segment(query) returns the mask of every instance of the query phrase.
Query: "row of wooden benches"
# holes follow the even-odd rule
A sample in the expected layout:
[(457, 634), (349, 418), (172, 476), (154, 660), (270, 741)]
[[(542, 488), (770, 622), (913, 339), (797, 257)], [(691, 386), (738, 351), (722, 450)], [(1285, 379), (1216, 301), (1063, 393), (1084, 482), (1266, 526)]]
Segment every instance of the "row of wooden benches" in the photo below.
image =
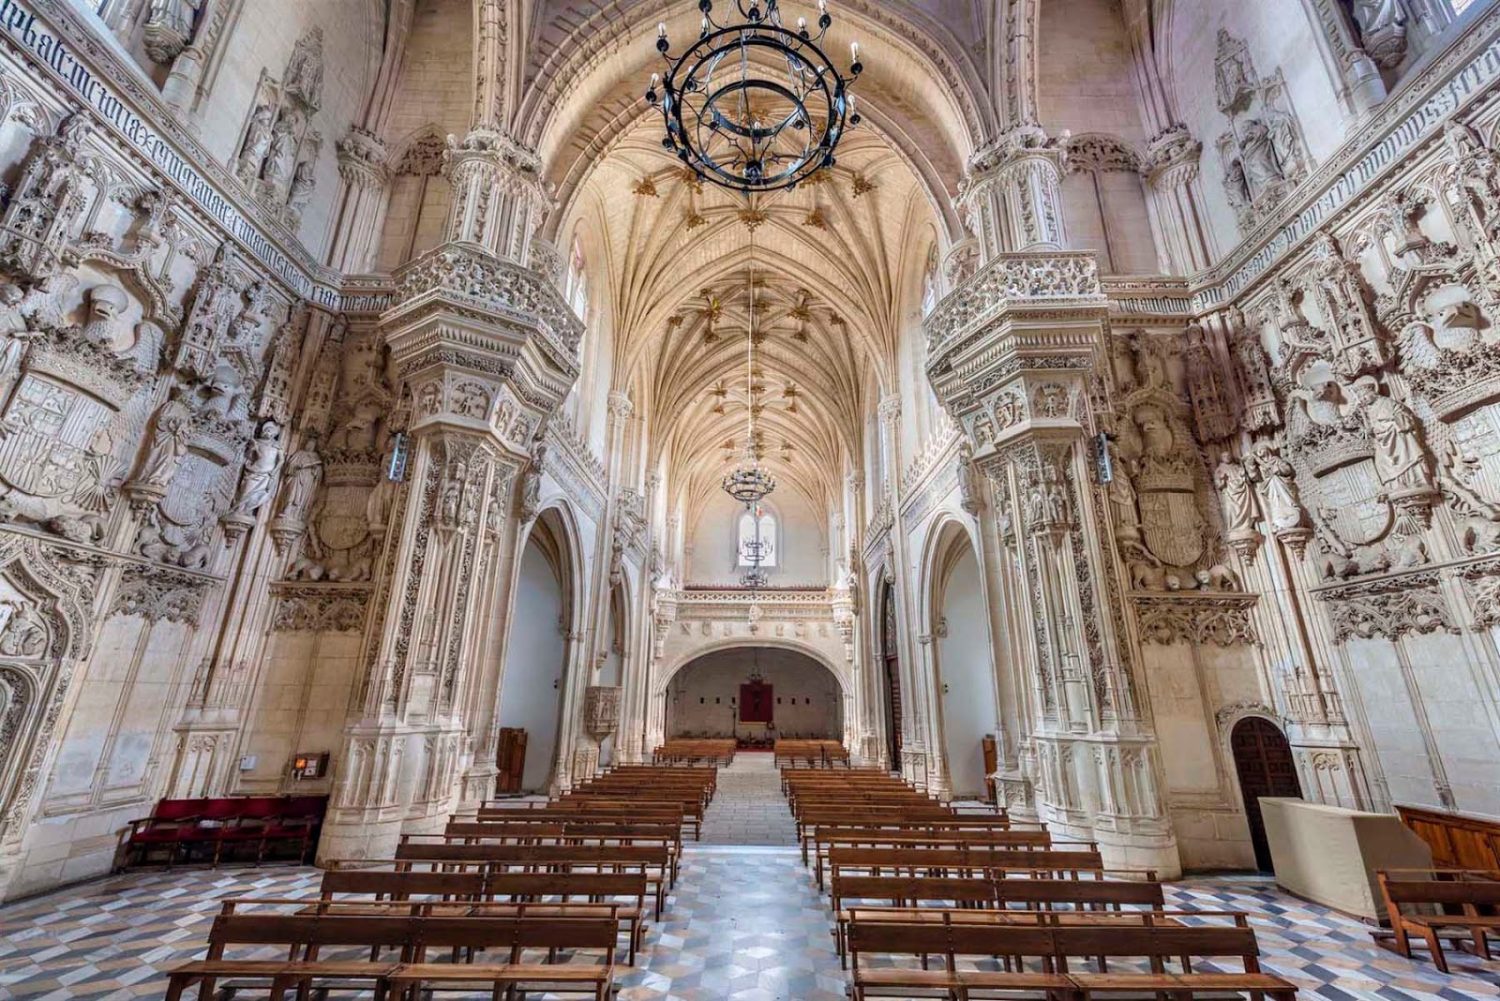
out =
[[(887, 773), (857, 769), (839, 773), (784, 769), (782, 781), (802, 835), (804, 858), (814, 866), (821, 888), (826, 865), (838, 948), (852, 967), (852, 998), (943, 996), (966, 1001), (971, 995), (1005, 993), (1075, 999), (1126, 993), (1178, 997), (1242, 992), (1284, 1000), (1295, 997), (1295, 985), (1260, 971), (1256, 939), (1243, 914), (1195, 915), (1190, 927), (1183, 917), (1164, 911), (1164, 893), (1155, 873), (1107, 873), (1095, 844), (1055, 844), (1045, 828), (1012, 825), (1003, 813), (968, 814), (916, 791)], [(1221, 961), (1239, 960), (1237, 973), (1198, 973), (1202, 960)], [(1146, 967), (1145, 973), (1109, 971), (1112, 959)], [(1096, 972), (1082, 972), (1084, 960), (1095, 964)], [(933, 956), (942, 957), (942, 968), (931, 967)]]
[(653, 764), (705, 764), (717, 766), (728, 766), (734, 759), (737, 748), (737, 741), (733, 739), (697, 739), (680, 738), (667, 741), (654, 749)]
[[(539, 807), (486, 807), (478, 817), (454, 818), (441, 835), (403, 837), (392, 860), (346, 860), (326, 872), (316, 900), (226, 900), (211, 929), (208, 955), (169, 972), (169, 1000), (196, 985), (206, 1001), (225, 980), (245, 978), (269, 984), (272, 997), (338, 989), (372, 990), (376, 997), (440, 990), (482, 990), (496, 998), (515, 989), (607, 999), (612, 993), (617, 947), (624, 936), (626, 963), (634, 964), (647, 927), (646, 900), (652, 896), (658, 920), (680, 863), (683, 827), (689, 823), (689, 804), (702, 807), (713, 794), (712, 773), (689, 785), (662, 774), (663, 799), (640, 806), (586, 793)], [(647, 769), (605, 784), (613, 795), (652, 779)], [(225, 953), (276, 946), (284, 959), (239, 958)]]

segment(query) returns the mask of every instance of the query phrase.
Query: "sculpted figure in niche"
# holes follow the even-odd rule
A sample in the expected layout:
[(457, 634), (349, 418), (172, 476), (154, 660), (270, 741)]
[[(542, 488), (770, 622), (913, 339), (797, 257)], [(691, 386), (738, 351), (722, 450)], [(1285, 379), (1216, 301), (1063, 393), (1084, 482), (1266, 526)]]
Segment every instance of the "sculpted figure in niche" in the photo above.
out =
[(157, 413), (150, 447), (137, 480), (146, 485), (163, 490), (168, 487), (188, 450), (192, 435), (191, 425), (194, 415), (193, 411), (184, 401), (179, 391), (174, 391), (172, 395)]
[(31, 658), (39, 656), (45, 652), (48, 635), (47, 628), (41, 617), (29, 602), (7, 602), (3, 604), (4, 620), (0, 627), (0, 656), (16, 658)]
[(1231, 159), (1226, 168), (1224, 178), (1224, 185), (1231, 207), (1238, 213), (1250, 207), (1252, 203), (1252, 196), (1243, 163), (1240, 159)]
[(298, 161), (294, 171), (288, 199), (288, 206), (295, 212), (300, 213), (311, 199), (315, 187), (314, 164), (311, 159), (303, 159)]
[(31, 342), (41, 336), (43, 332), (31, 328), (19, 308), (25, 297), (23, 291), (15, 284), (0, 285), (0, 406), (4, 405), (10, 389), (19, 377), (21, 363)]
[(283, 451), (280, 441), (281, 429), (275, 421), (267, 421), (248, 446), (248, 459), (245, 466), (238, 496), (231, 510), (231, 514), (253, 516), (270, 498), (274, 489), (276, 475), (282, 465)]
[(272, 134), (262, 176), (270, 185), (277, 186), (288, 177), (293, 168), (296, 146), (294, 123), (290, 114), (283, 114), (276, 124)]
[(1374, 461), (1377, 474), (1385, 486), (1399, 490), (1430, 490), (1433, 486), (1433, 476), (1428, 454), (1420, 439), (1418, 421), (1410, 409), (1391, 397), (1381, 395), (1379, 382), (1373, 376), (1365, 376), (1355, 381), (1352, 388), (1356, 407), (1363, 416), (1375, 447)]
[(300, 524), (305, 524), (314, 498), (323, 476), (323, 460), (318, 450), (316, 437), (310, 435), (300, 448), (286, 461), (286, 485), (278, 517)]
[(1271, 130), (1263, 120), (1251, 119), (1247, 123), (1240, 139), (1241, 156), (1247, 180), (1253, 193), (1257, 197), (1284, 180), (1285, 175)]
[(1261, 484), (1265, 494), (1265, 513), (1273, 531), (1286, 531), (1304, 527), (1305, 516), (1294, 477), (1295, 471), (1288, 461), (1266, 441), (1256, 446), (1253, 456), (1245, 456), (1244, 463), (1247, 474)]
[(271, 144), (275, 113), (271, 104), (261, 104), (254, 109), (245, 140), (236, 167), (236, 174), (243, 182), (249, 182), (259, 176)]
[(1481, 237), (1494, 240), (1500, 233), (1500, 157), (1487, 147), (1474, 129), (1457, 121), (1449, 121), (1445, 127), (1444, 137), (1456, 169), (1456, 178), (1470, 210), (1479, 226)]
[(1228, 452), (1221, 452), (1215, 474), (1215, 483), (1218, 488), (1227, 532), (1230, 536), (1253, 536), (1255, 532), (1256, 502), (1249, 478), (1243, 466), (1235, 461)]

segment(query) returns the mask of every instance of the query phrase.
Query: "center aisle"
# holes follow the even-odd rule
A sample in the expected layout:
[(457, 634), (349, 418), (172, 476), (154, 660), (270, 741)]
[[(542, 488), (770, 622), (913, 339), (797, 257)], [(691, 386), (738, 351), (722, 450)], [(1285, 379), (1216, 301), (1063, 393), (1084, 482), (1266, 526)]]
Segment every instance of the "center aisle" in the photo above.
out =
[(716, 796), (705, 813), (701, 843), (707, 845), (737, 845), (792, 846), (797, 844), (795, 823), (780, 785), (780, 774), (770, 753), (739, 752), (730, 766), (719, 769)]
[(834, 950), (828, 901), (817, 892), (797, 850), (794, 821), (780, 788), (780, 777), (770, 754), (741, 752), (730, 767), (719, 769), (716, 796), (705, 814), (702, 841), (686, 843), (682, 875), (636, 969), (619, 967), (620, 1001), (847, 1001), (846, 981)]

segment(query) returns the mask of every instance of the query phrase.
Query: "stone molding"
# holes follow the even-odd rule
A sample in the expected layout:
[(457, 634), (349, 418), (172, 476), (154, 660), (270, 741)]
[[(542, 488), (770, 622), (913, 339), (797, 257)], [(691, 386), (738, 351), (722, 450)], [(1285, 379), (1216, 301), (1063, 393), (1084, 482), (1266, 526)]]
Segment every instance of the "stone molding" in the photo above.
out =
[(1260, 599), (1255, 594), (1183, 593), (1179, 594), (1137, 594), (1131, 596), (1143, 642), (1161, 645), (1188, 643), (1193, 645), (1229, 647), (1255, 645), (1259, 642), (1251, 617), (1251, 612)]

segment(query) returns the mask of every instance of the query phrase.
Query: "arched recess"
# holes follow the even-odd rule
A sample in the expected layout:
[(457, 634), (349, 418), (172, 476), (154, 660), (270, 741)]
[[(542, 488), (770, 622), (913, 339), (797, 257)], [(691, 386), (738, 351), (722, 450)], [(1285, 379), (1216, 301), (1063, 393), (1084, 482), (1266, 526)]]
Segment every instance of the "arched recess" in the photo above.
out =
[[(607, 596), (603, 639), (597, 655), (596, 667), (592, 684), (603, 687), (622, 687), (627, 653), (630, 649), (628, 581), (622, 575), (620, 580), (612, 586)], [(599, 766), (606, 766), (613, 763), (616, 735), (610, 733), (599, 742)]]
[(934, 529), (924, 565), (923, 594), (926, 604), (924, 619), (931, 633), (936, 687), (938, 694), (938, 722), (949, 785), (954, 798), (989, 798), (983, 742), (986, 737), (998, 738), (999, 716), (995, 666), (991, 648), (984, 582), (975, 548), (967, 531), (957, 520), (949, 520)]
[(666, 687), (666, 724), (668, 737), (738, 738), (750, 744), (779, 737), (841, 740), (844, 731), (843, 680), (821, 660), (791, 647), (741, 643), (692, 658), (674, 672)]
[[(530, 530), (521, 549), (516, 573), (509, 634), (498, 704), (498, 723), (502, 730), (523, 730), (525, 734), (521, 789), (527, 792), (546, 791), (555, 776), (563, 727), (563, 708), (568, 687), (572, 637), (578, 634), (576, 619), (581, 578), (576, 559), (577, 547), (563, 512), (556, 507), (540, 513)], [(515, 745), (501, 737), (501, 755)], [(511, 762), (501, 760), (502, 774)]]
[(1263, 797), (1281, 797), (1300, 798), (1302, 794), (1294, 757), (1289, 742), (1280, 727), (1273, 721), (1261, 715), (1247, 715), (1238, 720), (1230, 731), (1229, 743), (1246, 815), (1257, 867), (1262, 871), (1272, 871), (1272, 861), (1259, 799)]

